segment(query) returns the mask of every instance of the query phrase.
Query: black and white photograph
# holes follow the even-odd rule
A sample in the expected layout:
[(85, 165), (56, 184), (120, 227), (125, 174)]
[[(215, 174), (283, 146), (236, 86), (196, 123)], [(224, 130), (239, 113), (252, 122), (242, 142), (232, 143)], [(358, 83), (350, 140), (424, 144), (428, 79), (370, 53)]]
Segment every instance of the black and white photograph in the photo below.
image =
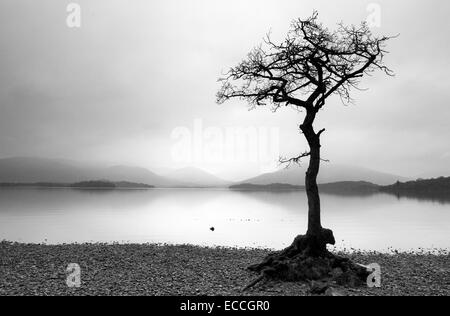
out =
[(0, 0), (0, 296), (141, 296), (164, 299), (165, 309), (181, 313), (276, 312), (289, 305), (296, 306), (314, 296), (450, 296), (450, 2), (439, 0), (153, 0)]

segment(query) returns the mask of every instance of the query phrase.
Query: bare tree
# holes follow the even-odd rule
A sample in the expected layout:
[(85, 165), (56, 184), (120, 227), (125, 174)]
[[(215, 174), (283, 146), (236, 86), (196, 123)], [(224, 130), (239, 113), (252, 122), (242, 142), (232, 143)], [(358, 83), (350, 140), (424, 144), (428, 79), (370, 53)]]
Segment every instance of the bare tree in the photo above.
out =
[[(321, 147), (320, 138), (326, 129), (314, 130), (314, 123), (319, 111), (324, 109), (327, 100), (334, 95), (339, 96), (343, 103), (347, 104), (353, 101), (350, 95), (351, 89), (357, 88), (361, 78), (378, 70), (390, 76), (394, 73), (384, 64), (383, 60), (386, 53), (385, 44), (392, 37), (375, 37), (365, 22), (358, 26), (346, 26), (340, 23), (335, 31), (331, 31), (318, 22), (318, 15), (316, 11), (312, 16), (305, 20), (298, 19), (293, 22), (285, 40), (280, 44), (273, 42), (269, 34), (263, 44), (251, 51), (245, 59), (235, 67), (231, 68), (224, 78), (218, 80), (223, 84), (216, 97), (220, 104), (230, 99), (237, 98), (247, 101), (251, 107), (270, 105), (274, 111), (290, 106), (305, 111), (305, 116), (300, 128), (309, 145), (309, 150), (296, 157), (280, 160), (284, 163), (297, 163), (303, 158), (309, 157), (309, 167), (306, 173), (305, 184), (308, 201), (308, 230), (305, 236), (298, 236), (292, 246), (277, 255), (277, 260), (286, 257), (292, 258), (298, 256), (320, 257), (329, 256), (326, 245), (335, 243), (332, 231), (322, 228), (320, 201), (317, 180), (321, 159)], [(262, 271), (265, 267), (273, 266), (274, 256), (262, 264), (254, 267), (256, 271)]]

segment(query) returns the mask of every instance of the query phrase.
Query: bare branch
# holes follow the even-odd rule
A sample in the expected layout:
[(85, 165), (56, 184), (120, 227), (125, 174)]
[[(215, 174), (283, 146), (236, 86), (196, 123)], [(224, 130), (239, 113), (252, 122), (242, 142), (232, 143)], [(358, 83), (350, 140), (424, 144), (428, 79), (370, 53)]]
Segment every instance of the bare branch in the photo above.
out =
[(280, 157), (279, 160), (280, 165), (286, 165), (285, 167), (286, 169), (290, 168), (291, 165), (295, 163), (296, 164), (300, 164), (301, 160), (302, 159), (307, 157), (311, 155), (311, 153), (309, 152), (305, 152), (300, 155), (296, 157), (287, 159), (288, 158)]
[(320, 137), (322, 133), (326, 131), (325, 127), (324, 129), (321, 129), (317, 134), (318, 137)]
[(338, 95), (344, 104), (353, 103), (349, 92), (353, 89), (358, 89), (359, 82), (362, 77), (379, 70), (390, 76), (394, 74), (384, 63), (385, 50), (386, 42), (394, 37), (375, 37), (366, 23), (356, 26), (346, 26), (340, 23), (335, 31), (331, 31), (318, 22), (318, 15), (315, 11), (312, 16), (305, 20), (299, 19), (293, 22), (285, 40), (279, 44), (271, 40), (270, 32), (264, 39), (263, 44), (253, 49), (244, 60), (235, 67), (231, 68), (220, 81), (223, 85), (217, 95), (217, 102), (222, 103), (231, 98), (238, 98), (246, 101), (253, 107), (258, 106), (271, 105), (275, 111), (281, 107), (292, 105), (296, 107), (308, 109), (321, 109), (331, 95)]

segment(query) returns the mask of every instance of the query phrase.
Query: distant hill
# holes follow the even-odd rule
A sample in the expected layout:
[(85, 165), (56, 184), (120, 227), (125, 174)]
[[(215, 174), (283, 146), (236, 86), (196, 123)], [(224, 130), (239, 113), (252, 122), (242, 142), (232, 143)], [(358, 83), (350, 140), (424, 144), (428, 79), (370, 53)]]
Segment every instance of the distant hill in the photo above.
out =
[(438, 166), (430, 166), (428, 167), (432, 170), (428, 170), (427, 172), (423, 172), (420, 174), (419, 174), (412, 178), (415, 179), (435, 179), (441, 177), (450, 177), (450, 167), (446, 170), (448, 171), (443, 171), (441, 167), (437, 165)]
[(100, 181), (88, 181), (71, 184), (70, 187), (75, 188), (83, 188), (88, 189), (92, 188), (92, 189), (96, 188), (105, 189), (150, 189), (155, 187), (153, 186), (139, 183), (125, 182), (127, 181), (116, 182), (104, 181), (98, 180)]
[(229, 187), (231, 190), (244, 191), (287, 191), (304, 190), (304, 186), (296, 186), (289, 184), (279, 184), (279, 183), (264, 185), (257, 185), (248, 183), (245, 183), (241, 184), (233, 185)]
[(86, 182), (82, 182), (71, 184), (70, 187), (73, 188), (85, 188), (87, 189), (92, 188), (111, 189), (115, 189), (116, 187), (115, 183), (114, 182), (104, 181), (84, 181)]
[(427, 199), (443, 201), (450, 201), (450, 177), (441, 177), (439, 178), (423, 180), (421, 179), (415, 181), (403, 182), (398, 182), (392, 185), (380, 187), (380, 191), (388, 193), (394, 194), (400, 197), (402, 196), (423, 199)]
[[(361, 181), (347, 181), (323, 184), (319, 184), (319, 192), (329, 194), (344, 196), (367, 196), (379, 193), (386, 193), (402, 197), (412, 198), (422, 200), (428, 200), (446, 203), (450, 202), (450, 177), (446, 178), (443, 177), (435, 179), (410, 181), (408, 182), (398, 182), (392, 185), (380, 186), (369, 182)], [(258, 185), (247, 183), (235, 185), (228, 187), (232, 190), (243, 191), (268, 191), (273, 192), (305, 190), (304, 186), (297, 186), (289, 184), (279, 184), (279, 183), (264, 185)]]
[[(376, 171), (364, 168), (327, 163), (323, 163), (318, 178), (318, 183), (333, 183), (346, 181), (353, 182), (363, 181), (380, 185), (386, 185), (394, 183), (397, 181), (405, 181), (410, 180), (403, 177)], [(306, 169), (306, 167), (292, 166), (291, 168), (279, 170), (273, 173), (268, 173), (249, 179), (243, 181), (240, 183), (247, 183), (259, 185), (264, 185), (276, 183), (281, 183), (295, 185), (304, 185)]]
[(176, 182), (180, 182), (184, 181), (193, 186), (219, 187), (225, 187), (231, 184), (229, 182), (224, 180), (216, 176), (197, 168), (182, 168), (184, 169), (173, 170), (165, 173), (164, 175), (166, 178)]
[(58, 183), (46, 182), (26, 183), (22, 182), (18, 183), (8, 182), (4, 182), (6, 183), (0, 183), (0, 188), (70, 188), (72, 184), (64, 183)]
[[(340, 182), (324, 184), (319, 184), (319, 190), (323, 193), (345, 195), (362, 195), (371, 194), (379, 192), (379, 186), (368, 182), (359, 181), (355, 182), (347, 181), (349, 182)], [(278, 184), (280, 183), (264, 185), (258, 185), (246, 183), (230, 186), (229, 188), (233, 190), (248, 191), (288, 191), (305, 190), (305, 186), (299, 186), (288, 184)]]
[(24, 157), (14, 158), (0, 159), (0, 183), (36, 183), (40, 182), (53, 183), (74, 183), (86, 181), (93, 179), (99, 179), (114, 182), (118, 182), (122, 181), (136, 183), (140, 183), (162, 187), (182, 186), (186, 184), (178, 181), (174, 181), (158, 175), (144, 168), (125, 166), (108, 166), (85, 164), (78, 162), (67, 160), (51, 159)]
[(96, 171), (96, 167), (80, 166), (68, 161), (53, 159), (49, 159), (25, 157), (0, 159), (0, 182), (19, 183), (32, 183), (41, 182), (64, 183), (71, 183), (93, 178), (91, 177)]
[[(144, 168), (128, 166), (109, 166), (98, 164), (90, 164), (67, 160), (23, 157), (15, 158), (0, 159), (0, 183), (35, 183), (39, 182), (54, 183), (75, 183), (97, 179), (114, 182), (124, 181), (134, 183), (140, 183), (160, 187), (226, 187), (233, 184), (197, 168), (186, 168), (167, 172), (162, 176)], [(318, 183), (333, 183), (347, 181), (361, 181), (384, 185), (392, 184), (398, 181), (404, 181), (408, 180), (398, 176), (377, 172), (369, 169), (324, 163), (318, 178)], [(286, 184), (297, 186), (304, 186), (305, 169), (294, 166), (289, 169), (283, 169), (274, 173), (265, 174), (234, 184), (250, 184), (257, 185)]]
[(441, 178), (429, 179), (420, 179), (415, 181), (403, 182), (405, 183), (400, 182), (387, 186), (382, 187), (383, 190), (388, 190), (397, 192), (410, 191), (433, 192), (450, 192), (450, 177), (439, 177)]
[(380, 186), (369, 182), (361, 181), (343, 181), (345, 182), (340, 182), (324, 184), (319, 184), (319, 190), (324, 193), (342, 195), (370, 195), (379, 192)]
[(103, 189), (149, 189), (154, 188), (154, 186), (138, 183), (127, 182), (123, 181), (119, 182), (113, 182), (102, 180), (97, 180), (95, 181), (85, 181), (71, 184), (69, 183), (51, 183), (47, 182), (27, 183), (0, 183), (0, 188), (63, 188), (86, 189), (92, 189), (96, 188)]
[(147, 169), (143, 168), (128, 166), (109, 166), (98, 164), (88, 164), (69, 160), (26, 157), (17, 157), (13, 158), (0, 159), (0, 183), (37, 183), (58, 184), (77, 183), (91, 180), (92, 179), (101, 179), (102, 181), (140, 183), (160, 187), (192, 187), (215, 186), (228, 186), (229, 182), (222, 180), (199, 169), (184, 169), (176, 171), (172, 171), (168, 176), (161, 176)]
[(121, 182), (114, 182), (116, 188), (133, 188), (140, 189), (138, 188), (147, 189), (155, 188), (154, 186), (140, 183), (135, 183), (123, 181), (119, 181)]
[(122, 166), (112, 166), (98, 171), (98, 176), (93, 178), (99, 179), (103, 179), (115, 182), (122, 181), (130, 182), (135, 183), (144, 183), (146, 184), (161, 187), (183, 186), (187, 185), (181, 181), (170, 180), (165, 177), (155, 174), (147, 169), (138, 167)]

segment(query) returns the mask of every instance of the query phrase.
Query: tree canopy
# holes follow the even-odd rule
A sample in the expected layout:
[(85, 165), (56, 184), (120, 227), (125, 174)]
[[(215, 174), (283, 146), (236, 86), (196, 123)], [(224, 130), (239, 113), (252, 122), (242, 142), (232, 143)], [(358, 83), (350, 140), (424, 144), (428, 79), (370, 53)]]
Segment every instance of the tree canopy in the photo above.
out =
[(247, 101), (252, 107), (270, 104), (275, 111), (281, 107), (290, 105), (316, 111), (320, 110), (325, 104), (326, 99), (332, 95), (338, 95), (344, 103), (353, 102), (350, 94), (351, 88), (357, 88), (361, 77), (370, 74), (376, 70), (380, 70), (390, 76), (394, 73), (382, 62), (386, 53), (385, 44), (391, 37), (377, 37), (373, 35), (367, 24), (363, 23), (359, 26), (346, 26), (341, 23), (336, 30), (331, 31), (318, 22), (318, 15), (316, 11), (312, 16), (305, 20), (299, 19), (293, 22), (285, 40), (281, 44), (274, 43), (268, 34), (263, 44), (253, 49), (243, 61), (229, 70), (223, 78), (219, 79), (223, 84), (217, 95), (217, 99), (220, 104), (231, 98), (239, 98)]

